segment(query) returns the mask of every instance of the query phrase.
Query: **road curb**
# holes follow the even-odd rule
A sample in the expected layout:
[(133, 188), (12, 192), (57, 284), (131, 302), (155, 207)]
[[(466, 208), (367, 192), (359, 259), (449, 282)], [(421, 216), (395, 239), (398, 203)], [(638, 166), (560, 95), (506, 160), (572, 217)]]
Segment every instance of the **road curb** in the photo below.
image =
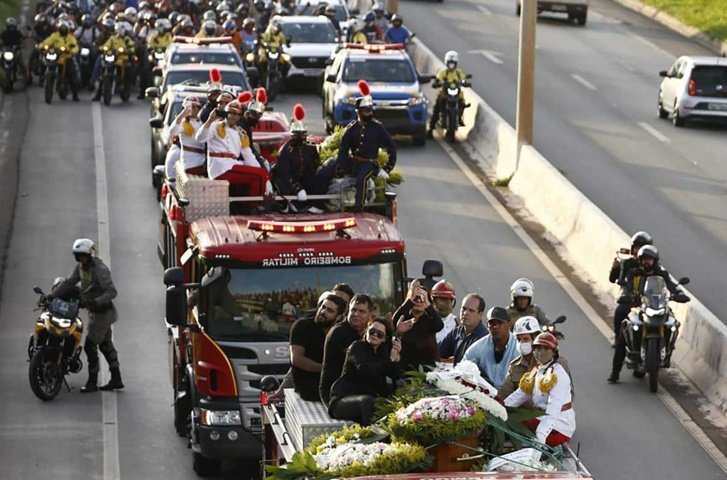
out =
[[(514, 129), (471, 89), (465, 89), (465, 100), (475, 108), (476, 121), (465, 138), (460, 138), (462, 145), (485, 174), (493, 179), (509, 179), (509, 191), (516, 196), (528, 213), (545, 228), (548, 240), (555, 243), (564, 260), (578, 271), (603, 303), (611, 308), (619, 294), (618, 288), (607, 280), (614, 253), (631, 242), (629, 235), (562, 175), (553, 165), (532, 146), (521, 146), (518, 160), (516, 134)], [(675, 306), (675, 313), (682, 321), (682, 328), (672, 361), (721, 413), (727, 414), (727, 352), (727, 327), (690, 292), (692, 300), (689, 304)], [(431, 73), (444, 65), (419, 39), (414, 39), (411, 55), (418, 72)]]
[(681, 35), (692, 40), (722, 56), (727, 56), (727, 42), (721, 40), (713, 37), (694, 27), (684, 24), (679, 20), (663, 11), (651, 6), (645, 4), (638, 0), (613, 0), (619, 4), (652, 19), (660, 24)]

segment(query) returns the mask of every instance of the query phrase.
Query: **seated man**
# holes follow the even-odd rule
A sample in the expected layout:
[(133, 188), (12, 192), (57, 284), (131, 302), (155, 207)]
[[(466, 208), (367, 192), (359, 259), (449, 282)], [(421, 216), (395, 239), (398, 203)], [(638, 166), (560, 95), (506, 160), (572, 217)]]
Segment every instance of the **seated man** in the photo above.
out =
[(474, 293), (470, 293), (464, 299), (460, 312), (461, 325), (450, 331), (444, 339), (438, 343), (441, 358), (444, 362), (451, 363), (455, 365), (461, 361), (465, 353), (471, 345), (488, 334), (488, 331), (482, 321), (485, 308), (485, 301), (481, 296)]
[(468, 360), (477, 364), (483, 377), (496, 388), (500, 388), (504, 381), (508, 367), (512, 361), (517, 355), (516, 338), (510, 331), (510, 324), (509, 317), (505, 309), (501, 307), (493, 307), (487, 313), (489, 334), (473, 343), (466, 351), (464, 355), (464, 360)]

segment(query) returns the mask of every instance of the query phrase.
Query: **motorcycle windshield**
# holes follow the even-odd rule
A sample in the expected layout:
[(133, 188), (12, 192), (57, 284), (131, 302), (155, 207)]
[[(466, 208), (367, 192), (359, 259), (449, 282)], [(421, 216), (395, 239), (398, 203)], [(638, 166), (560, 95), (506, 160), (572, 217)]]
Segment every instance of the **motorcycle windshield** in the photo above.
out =
[(398, 265), (392, 262), (372, 265), (325, 266), (300, 268), (238, 269), (229, 269), (230, 277), (228, 282), (222, 280), (214, 283), (207, 288), (202, 303), (207, 305), (207, 332), (217, 340), (285, 341), (289, 340), (290, 330), (295, 321), (316, 307), (319, 296), (336, 282), (346, 282), (358, 292), (366, 292), (373, 299), (375, 315), (382, 315), (397, 308), (400, 295), (396, 284), (400, 274)]
[(649, 308), (656, 311), (666, 308), (668, 300), (668, 290), (664, 278), (660, 276), (650, 276), (645, 279), (642, 297), (642, 302), (645, 308)]

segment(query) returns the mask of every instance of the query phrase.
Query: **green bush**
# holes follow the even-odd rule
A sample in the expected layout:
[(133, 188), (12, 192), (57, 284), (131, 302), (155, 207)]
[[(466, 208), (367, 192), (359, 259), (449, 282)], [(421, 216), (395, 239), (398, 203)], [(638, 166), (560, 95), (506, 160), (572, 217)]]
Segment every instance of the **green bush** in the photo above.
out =
[(661, 10), (678, 19), (688, 25), (695, 27), (713, 37), (723, 40), (727, 40), (727, 0), (641, 0), (646, 4), (650, 5)]

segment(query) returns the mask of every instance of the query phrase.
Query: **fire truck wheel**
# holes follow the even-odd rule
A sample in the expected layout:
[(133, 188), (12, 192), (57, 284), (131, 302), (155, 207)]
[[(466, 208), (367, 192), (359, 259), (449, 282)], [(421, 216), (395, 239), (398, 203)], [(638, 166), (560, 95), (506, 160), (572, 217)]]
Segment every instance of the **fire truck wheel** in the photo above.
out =
[(193, 452), (193, 470), (201, 477), (205, 478), (219, 476), (221, 469), (221, 460), (210, 459), (198, 453)]

